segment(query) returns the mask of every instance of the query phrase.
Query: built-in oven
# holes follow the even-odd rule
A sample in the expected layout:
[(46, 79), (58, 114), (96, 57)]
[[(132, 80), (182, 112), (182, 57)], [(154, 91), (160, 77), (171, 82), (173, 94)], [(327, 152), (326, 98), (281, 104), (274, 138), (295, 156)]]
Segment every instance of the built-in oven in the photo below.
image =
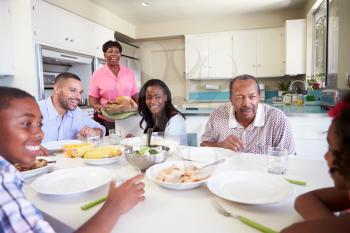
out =
[(44, 84), (44, 88), (48, 89), (53, 88), (53, 84), (54, 84), (56, 76), (60, 73), (52, 72), (43, 72)]

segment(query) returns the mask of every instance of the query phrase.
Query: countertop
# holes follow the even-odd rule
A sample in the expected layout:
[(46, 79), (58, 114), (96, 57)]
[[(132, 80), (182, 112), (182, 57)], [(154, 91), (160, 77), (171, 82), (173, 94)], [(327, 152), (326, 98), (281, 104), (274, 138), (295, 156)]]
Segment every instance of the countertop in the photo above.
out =
[[(288, 116), (327, 116), (327, 111), (323, 109), (322, 110), (320, 106), (312, 106), (306, 105), (300, 106), (294, 105), (272, 104), (271, 103), (272, 106), (277, 108), (281, 110)], [(189, 116), (205, 116), (210, 115), (214, 108), (210, 107), (207, 108), (203, 107), (196, 108), (194, 107), (186, 107), (188, 108), (183, 108), (179, 109), (184, 115)]]

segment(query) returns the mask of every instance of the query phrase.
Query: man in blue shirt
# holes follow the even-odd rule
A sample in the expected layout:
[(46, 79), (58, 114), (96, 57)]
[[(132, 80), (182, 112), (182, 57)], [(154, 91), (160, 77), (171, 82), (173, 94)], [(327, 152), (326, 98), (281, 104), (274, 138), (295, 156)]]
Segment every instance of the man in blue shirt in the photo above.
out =
[(86, 137), (89, 131), (97, 131), (101, 136), (105, 135), (105, 128), (97, 122), (92, 119), (78, 107), (78, 103), (80, 102), (83, 91), (83, 86), (79, 77), (71, 73), (65, 72), (57, 75), (55, 82), (52, 96), (44, 100), (38, 102), (43, 118), (43, 124), (42, 129), (44, 133), (44, 137), (43, 142), (50, 141), (77, 139), (79, 133), (82, 137)]

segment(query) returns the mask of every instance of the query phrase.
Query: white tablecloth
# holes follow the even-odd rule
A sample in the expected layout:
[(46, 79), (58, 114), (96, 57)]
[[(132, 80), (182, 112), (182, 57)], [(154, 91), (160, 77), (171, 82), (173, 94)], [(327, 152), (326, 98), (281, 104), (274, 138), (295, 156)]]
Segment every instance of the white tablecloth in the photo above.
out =
[[(181, 191), (165, 189), (145, 178), (145, 200), (120, 218), (112, 232), (127, 233), (163, 233), (196, 232), (207, 233), (218, 232), (222, 233), (229, 232), (257, 232), (235, 219), (222, 216), (215, 207), (217, 197), (210, 192), (205, 185), (195, 189)], [(294, 186), (296, 191), (294, 196), (287, 200), (280, 203), (267, 205), (245, 205), (232, 202), (224, 201), (226, 207), (236, 213), (250, 218), (258, 222), (266, 225), (276, 230), (280, 230), (293, 223), (302, 220), (293, 208), (295, 197), (300, 194), (315, 189), (333, 185), (325, 161), (316, 161), (294, 158), (290, 158), (288, 164), (288, 170), (286, 177), (293, 179), (303, 180), (307, 182), (307, 186)], [(95, 207), (87, 211), (80, 210), (81, 205), (105, 195), (107, 190), (103, 188), (82, 194), (62, 197), (50, 197), (37, 194), (29, 185), (33, 179), (27, 181), (24, 190), (28, 198), (32, 202), (42, 211), (53, 218), (49, 221), (63, 223), (72, 229), (76, 229), (97, 212), (101, 205)], [(230, 152), (233, 156), (223, 164), (218, 167), (216, 172), (235, 170), (254, 170), (266, 172), (265, 156)], [(126, 161), (104, 166), (120, 177), (129, 177), (137, 173), (136, 169), (128, 165)], [(80, 159), (72, 159), (59, 155), (57, 159), (56, 169), (79, 166), (88, 166)], [(63, 232), (62, 227), (58, 224), (58, 232)], [(172, 159), (179, 159), (176, 155)]]

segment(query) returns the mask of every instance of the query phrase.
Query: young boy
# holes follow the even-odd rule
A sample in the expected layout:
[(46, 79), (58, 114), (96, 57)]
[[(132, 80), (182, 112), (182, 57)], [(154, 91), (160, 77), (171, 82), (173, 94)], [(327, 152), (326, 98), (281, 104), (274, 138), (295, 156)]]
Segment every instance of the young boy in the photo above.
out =
[[(44, 135), (41, 129), (42, 123), (42, 116), (38, 106), (34, 98), (26, 92), (19, 89), (0, 86), (0, 232), (54, 232), (50, 225), (45, 221), (40, 213), (26, 198), (22, 190), (23, 182), (21, 174), (12, 164), (18, 163), (28, 166), (33, 165), (36, 159), (36, 156), (40, 154), (40, 144)], [(116, 222), (121, 215), (125, 213), (139, 202), (144, 200), (144, 185), (140, 180), (144, 177), (140, 175), (129, 180), (117, 188), (115, 182), (111, 182), (107, 200), (101, 209), (89, 220), (76, 231), (78, 232), (110, 232)]]

